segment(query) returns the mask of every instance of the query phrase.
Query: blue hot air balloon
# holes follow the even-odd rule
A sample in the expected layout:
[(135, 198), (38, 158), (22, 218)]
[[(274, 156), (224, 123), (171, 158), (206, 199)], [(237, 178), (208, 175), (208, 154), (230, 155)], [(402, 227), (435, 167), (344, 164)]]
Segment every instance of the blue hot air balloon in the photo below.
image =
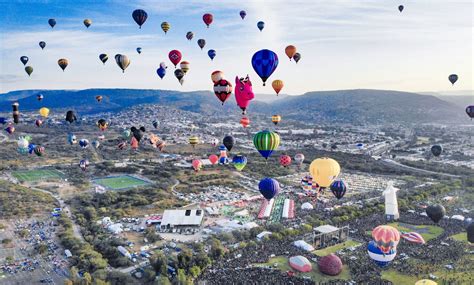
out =
[(36, 147), (36, 145), (32, 143), (31, 142), (28, 146), (28, 152), (29, 154), (33, 154), (34, 150)]
[(258, 29), (261, 31), (264, 29), (265, 23), (263, 21), (259, 21), (257, 24)]
[(239, 14), (240, 14), (241, 18), (244, 19), (247, 14), (246, 11), (242, 10), (241, 10)]
[(255, 71), (263, 81), (263, 86), (265, 86), (265, 83), (272, 74), (276, 69), (278, 65), (278, 57), (276, 53), (270, 50), (266, 49), (262, 49), (254, 54), (251, 61), (253, 67)]
[(272, 178), (263, 178), (259, 183), (259, 190), (262, 195), (268, 200), (272, 199), (275, 196), (279, 193), (280, 187), (278, 181)]
[(142, 50), (142, 48), (141, 47), (137, 47), (136, 50), (138, 54), (141, 54)]
[(137, 24), (138, 24), (140, 29), (141, 29), (141, 27), (145, 22), (146, 21), (148, 16), (146, 12), (144, 10), (140, 9), (133, 10), (132, 17)]
[(345, 182), (342, 180), (335, 180), (335, 181), (331, 183), (330, 188), (335, 197), (339, 200), (340, 199), (344, 196), (347, 190), (347, 186)]
[(56, 20), (54, 19), (50, 19), (49, 18), (48, 23), (51, 27), (51, 28), (55, 28), (54, 27), (56, 24)]
[(157, 69), (157, 73), (160, 78), (163, 79), (166, 74), (166, 69), (161, 66)]
[(377, 265), (381, 267), (385, 267), (391, 263), (395, 257), (396, 255), (396, 250), (397, 249), (393, 248), (387, 253), (382, 252), (382, 250), (378, 247), (376, 242), (374, 241), (370, 241), (367, 249), (369, 256)]
[(208, 55), (211, 59), (212, 61), (216, 55), (216, 51), (214, 49), (210, 49), (208, 52)]

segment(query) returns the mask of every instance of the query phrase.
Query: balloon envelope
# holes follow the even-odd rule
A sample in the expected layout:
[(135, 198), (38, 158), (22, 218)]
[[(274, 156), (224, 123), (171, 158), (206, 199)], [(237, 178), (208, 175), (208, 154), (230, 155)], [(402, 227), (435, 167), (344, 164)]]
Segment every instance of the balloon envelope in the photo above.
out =
[(389, 265), (392, 262), (396, 255), (396, 250), (397, 249), (393, 248), (388, 252), (386, 253), (382, 252), (375, 242), (376, 241), (370, 241), (367, 249), (369, 257), (380, 267), (385, 267)]
[(310, 165), (309, 171), (314, 180), (322, 187), (326, 188), (330, 186), (333, 180), (336, 179), (340, 172), (340, 167), (339, 163), (335, 160), (330, 158), (319, 158), (314, 160)]
[(148, 16), (146, 12), (144, 10), (140, 9), (133, 10), (132, 17), (137, 24), (138, 24), (140, 29), (141, 29), (141, 27), (145, 22), (146, 21)]
[(272, 178), (263, 178), (259, 183), (259, 190), (262, 195), (268, 200), (272, 199), (274, 197), (278, 194), (280, 190), (280, 186), (277, 180)]
[(439, 204), (435, 204), (437, 205), (431, 205), (426, 208), (426, 213), (429, 218), (435, 223), (437, 223), (443, 218), (446, 213), (446, 212), (445, 208), (441, 205)]
[(266, 159), (271, 155), (273, 151), (277, 149), (280, 143), (280, 137), (277, 133), (266, 130), (259, 132), (254, 135), (253, 140), (254, 145), (261, 155)]
[(372, 230), (372, 236), (377, 245), (383, 253), (389, 253), (391, 249), (392, 249), (396, 248), (398, 244), (400, 239), (400, 235), (399, 231), (395, 228), (391, 226), (385, 225), (380, 225), (382, 226), (378, 226)]
[(255, 71), (263, 81), (263, 86), (265, 86), (265, 83), (272, 74), (276, 69), (278, 65), (278, 58), (277, 54), (270, 50), (266, 49), (262, 49), (254, 54), (251, 61), (253, 67)]

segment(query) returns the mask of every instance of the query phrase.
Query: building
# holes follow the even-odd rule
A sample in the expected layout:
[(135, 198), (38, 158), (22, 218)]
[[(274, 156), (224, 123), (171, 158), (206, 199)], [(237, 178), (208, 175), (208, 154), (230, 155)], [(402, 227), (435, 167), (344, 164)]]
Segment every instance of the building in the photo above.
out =
[(67, 258), (71, 258), (72, 256), (72, 254), (70, 250), (69, 249), (65, 249), (64, 254), (65, 252), (65, 257)]
[(190, 209), (186, 210), (166, 210), (163, 214), (160, 229), (161, 232), (176, 232), (180, 233), (184, 230), (185, 232), (192, 231), (194, 232), (199, 229), (202, 223), (204, 215), (204, 211), (200, 209)]
[(394, 187), (393, 185), (393, 181), (389, 181), (386, 188), (383, 193), (383, 194), (385, 198), (385, 216), (388, 222), (389, 221), (398, 220), (399, 218), (398, 205), (396, 193), (399, 189)]
[(130, 259), (132, 259), (132, 257), (128, 250), (126, 249), (122, 246), (118, 246), (117, 248), (120, 253), (124, 256)]
[(313, 233), (304, 237), (305, 241), (311, 241), (315, 249), (319, 249), (323, 248), (344, 242), (348, 239), (349, 229), (347, 226), (340, 228), (335, 227), (331, 225), (323, 225), (313, 229)]

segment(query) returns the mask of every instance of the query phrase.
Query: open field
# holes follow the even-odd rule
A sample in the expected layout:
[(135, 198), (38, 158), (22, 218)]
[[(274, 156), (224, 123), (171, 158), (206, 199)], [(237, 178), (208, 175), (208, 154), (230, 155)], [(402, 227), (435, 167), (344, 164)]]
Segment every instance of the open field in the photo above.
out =
[(322, 249), (313, 251), (313, 253), (317, 255), (318, 256), (325, 256), (329, 254), (334, 253), (342, 249), (348, 248), (351, 247), (356, 247), (361, 245), (361, 243), (352, 240), (348, 240), (348, 241), (332, 246)]
[(36, 169), (34, 170), (21, 170), (12, 172), (13, 176), (20, 181), (25, 182), (33, 182), (43, 180), (55, 179), (57, 180), (62, 178), (63, 174), (60, 172), (56, 170), (52, 169)]
[(119, 176), (112, 176), (93, 180), (94, 183), (103, 187), (107, 189), (114, 190), (121, 190), (148, 185), (151, 183), (139, 178), (129, 175), (121, 175)]

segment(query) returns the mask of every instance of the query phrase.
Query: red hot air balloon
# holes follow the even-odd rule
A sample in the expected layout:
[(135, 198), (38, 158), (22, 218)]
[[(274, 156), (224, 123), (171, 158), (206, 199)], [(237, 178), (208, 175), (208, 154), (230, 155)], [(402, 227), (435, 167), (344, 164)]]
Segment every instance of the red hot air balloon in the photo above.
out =
[(178, 50), (173, 50), (169, 52), (169, 58), (170, 60), (174, 65), (176, 69), (177, 64), (181, 62), (182, 56), (181, 52)]
[(217, 163), (219, 159), (217, 155), (213, 154), (211, 155), (210, 155), (208, 159), (209, 159), (210, 163), (213, 165), (217, 164)]
[(249, 126), (250, 122), (249, 118), (245, 116), (241, 118), (240, 123), (244, 128), (247, 128)]
[(230, 82), (224, 79), (222, 79), (220, 80), (214, 84), (214, 92), (217, 97), (222, 103), (222, 106), (226, 100), (231, 96), (232, 90), (232, 86)]
[(283, 167), (287, 167), (287, 166), (291, 165), (291, 161), (292, 161), (291, 157), (288, 155), (285, 154), (281, 155), (279, 159), (280, 163)]
[(207, 27), (208, 29), (209, 27), (209, 26), (213, 21), (213, 15), (209, 13), (207, 13), (203, 15), (203, 20)]

